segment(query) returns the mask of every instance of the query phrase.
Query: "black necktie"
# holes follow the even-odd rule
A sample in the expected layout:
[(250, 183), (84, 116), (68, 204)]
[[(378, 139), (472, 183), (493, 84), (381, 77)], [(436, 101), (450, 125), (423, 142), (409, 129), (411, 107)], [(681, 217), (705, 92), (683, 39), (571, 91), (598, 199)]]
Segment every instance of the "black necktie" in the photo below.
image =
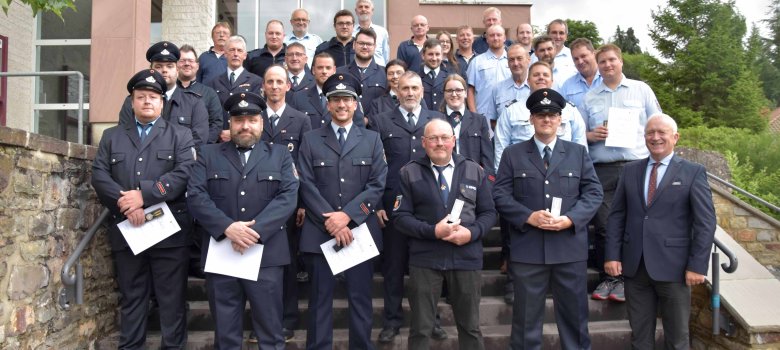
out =
[(438, 182), (440, 190), (440, 196), (446, 208), (448, 201), (447, 203), (449, 192), (449, 188), (445, 177), (443, 171), (449, 166), (440, 166), (434, 165), (435, 170), (438, 172)]
[(430, 70), (428, 74), (429, 78), (433, 81), (435, 81), (436, 74), (434, 70)]
[(324, 93), (323, 93), (321, 94), (320, 95), (321, 105), (323, 110), (327, 110), (327, 99)]
[(276, 114), (273, 114), (269, 119), (270, 123), (269, 128), (269, 133), (273, 134), (276, 123), (280, 117)]
[(298, 78), (297, 76), (293, 76), (292, 79), (292, 85), (293, 87), (297, 87), (298, 85)]
[(346, 130), (344, 127), (340, 127), (338, 130), (339, 138), (338, 136), (338, 141), (341, 148), (343, 149), (345, 142), (345, 138)]
[(231, 72), (230, 75), (230, 81), (231, 87), (235, 82), (235, 72)]
[(545, 146), (543, 150), (544, 153), (543, 160), (545, 168), (546, 170), (549, 166), (551, 154), (551, 148), (550, 150), (549, 146)]
[(237, 151), (239, 152), (239, 155), (242, 165), (245, 166), (247, 161), (246, 156), (246, 152), (250, 151), (253, 149), (250, 147), (237, 147)]
[(415, 125), (414, 118), (413, 120), (414, 114), (412, 112), (408, 112), (407, 116), (408, 120), (408, 124), (412, 127), (416, 126)]
[(458, 111), (454, 111), (448, 116), (448, 120), (453, 128), (454, 129), (461, 121), (462, 114)]

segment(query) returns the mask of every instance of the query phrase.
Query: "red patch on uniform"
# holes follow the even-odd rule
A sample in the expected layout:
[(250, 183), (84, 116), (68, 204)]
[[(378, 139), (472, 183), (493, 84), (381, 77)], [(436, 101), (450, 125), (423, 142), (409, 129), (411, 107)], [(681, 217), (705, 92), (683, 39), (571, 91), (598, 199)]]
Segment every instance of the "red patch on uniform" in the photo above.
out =
[(495, 182), (496, 178), (495, 179), (495, 175), (488, 175), (488, 180), (491, 182)]
[(360, 206), (361, 210), (367, 215), (369, 215), (369, 210), (365, 204), (366, 203), (361, 203)]
[(156, 182), (156, 185), (159, 191), (162, 195), (166, 195), (167, 193), (164, 186), (160, 181)]

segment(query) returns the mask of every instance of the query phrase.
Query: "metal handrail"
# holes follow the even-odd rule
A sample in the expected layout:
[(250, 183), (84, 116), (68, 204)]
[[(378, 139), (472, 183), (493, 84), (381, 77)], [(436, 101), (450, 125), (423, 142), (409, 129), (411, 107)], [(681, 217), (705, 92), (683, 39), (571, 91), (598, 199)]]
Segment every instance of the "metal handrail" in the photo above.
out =
[(765, 200), (721, 178), (711, 173), (707, 172), (708, 176), (717, 182), (740, 193), (757, 202), (765, 206), (775, 212), (780, 213), (780, 207), (768, 202)]
[[(61, 271), (61, 278), (62, 282), (65, 287), (60, 293), (60, 306), (66, 309), (68, 308), (70, 299), (75, 295), (75, 303), (79, 305), (83, 303), (83, 269), (79, 259), (86, 247), (90, 242), (97, 231), (101, 226), (110, 216), (110, 211), (104, 208), (96, 221), (86, 232), (84, 236), (79, 242), (72, 254), (68, 258), (64, 264)], [(76, 262), (76, 274), (70, 274), (69, 272)]]
[(47, 71), (45, 72), (24, 72), (20, 73), (0, 72), (0, 77), (20, 77), (43, 76), (63, 76), (76, 75), (78, 78), (78, 117), (77, 122), (78, 128), (77, 133), (78, 137), (78, 141), (80, 144), (84, 144), (83, 122), (84, 98), (84, 77), (82, 73), (78, 71)]

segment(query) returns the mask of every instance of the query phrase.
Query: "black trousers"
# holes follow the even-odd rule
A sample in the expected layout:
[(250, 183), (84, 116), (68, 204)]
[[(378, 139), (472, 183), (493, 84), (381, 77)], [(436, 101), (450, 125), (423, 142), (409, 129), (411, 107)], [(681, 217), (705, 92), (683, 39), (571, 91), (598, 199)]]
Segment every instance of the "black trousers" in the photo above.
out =
[(129, 249), (113, 252), (115, 267), (120, 294), (120, 337), (118, 349), (145, 349), (146, 333), (150, 294), (153, 288), (159, 304), (159, 310), (161, 330), (161, 349), (184, 349), (187, 341), (185, 295), (189, 261), (189, 246), (169, 248), (151, 248), (135, 256)]
[(404, 296), (404, 278), (405, 272), (408, 267), (409, 253), (408, 239), (406, 235), (395, 229), (391, 223), (389, 223), (383, 230), (383, 250), (381, 254), (382, 260), (382, 272), (384, 279), (384, 294), (383, 327), (388, 328), (400, 328), (403, 323), (403, 319), (402, 300)]
[(591, 222), (594, 226), (595, 230), (594, 241), (594, 250), (595, 267), (599, 272), (601, 279), (608, 277), (604, 271), (605, 256), (606, 230), (607, 221), (619, 179), (623, 171), (623, 167), (627, 162), (619, 161), (621, 162), (603, 163), (598, 163), (594, 164), (595, 171), (603, 189), (603, 200)]

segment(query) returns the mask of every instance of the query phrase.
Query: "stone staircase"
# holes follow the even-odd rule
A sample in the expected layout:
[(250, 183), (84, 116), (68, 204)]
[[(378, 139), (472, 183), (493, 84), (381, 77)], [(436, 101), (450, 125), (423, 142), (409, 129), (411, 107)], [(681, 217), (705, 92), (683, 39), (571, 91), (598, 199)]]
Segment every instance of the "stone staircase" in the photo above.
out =
[[(486, 349), (508, 349), (511, 330), (512, 307), (504, 303), (503, 296), (506, 277), (499, 272), (500, 260), (500, 232), (496, 226), (483, 240), (485, 261), (482, 277), (482, 296), (480, 308), (480, 321)], [(630, 329), (626, 316), (626, 308), (624, 304), (589, 299), (589, 329), (593, 349), (625, 349), (630, 347)], [(188, 349), (213, 349), (213, 320), (209, 312), (204, 279), (190, 278), (188, 288), (189, 311), (188, 316)], [(333, 321), (334, 325), (334, 349), (348, 349), (348, 308), (343, 285), (338, 285), (335, 292)], [(442, 300), (438, 305), (442, 325), (449, 335), (448, 339), (441, 341), (432, 341), (432, 349), (457, 349), (457, 333), (451, 307)], [(293, 339), (287, 343), (287, 349), (305, 349), (305, 328), (308, 314), (307, 307), (310, 283), (301, 283), (299, 307), (301, 317)], [(546, 302), (544, 326), (544, 349), (560, 349), (555, 321), (553, 301), (549, 297)], [(373, 326), (372, 339), (376, 340), (382, 325), (381, 317), (383, 306), (382, 289), (383, 277), (377, 272), (373, 279)], [(390, 344), (375, 343), (378, 349), (406, 349), (409, 320), (407, 316), (400, 335)], [(159, 318), (154, 312), (149, 319), (150, 330), (147, 341), (147, 348), (159, 348)], [(96, 349), (117, 349), (118, 333), (97, 342)], [(593, 270), (588, 270), (588, 290), (592, 291), (598, 282), (598, 274)], [(659, 322), (656, 333), (657, 343), (661, 342), (662, 330)], [(250, 323), (248, 311), (244, 316), (246, 334)], [(245, 343), (244, 349), (257, 349), (256, 344)], [(404, 299), (403, 306), (405, 313), (409, 313), (409, 303)]]

